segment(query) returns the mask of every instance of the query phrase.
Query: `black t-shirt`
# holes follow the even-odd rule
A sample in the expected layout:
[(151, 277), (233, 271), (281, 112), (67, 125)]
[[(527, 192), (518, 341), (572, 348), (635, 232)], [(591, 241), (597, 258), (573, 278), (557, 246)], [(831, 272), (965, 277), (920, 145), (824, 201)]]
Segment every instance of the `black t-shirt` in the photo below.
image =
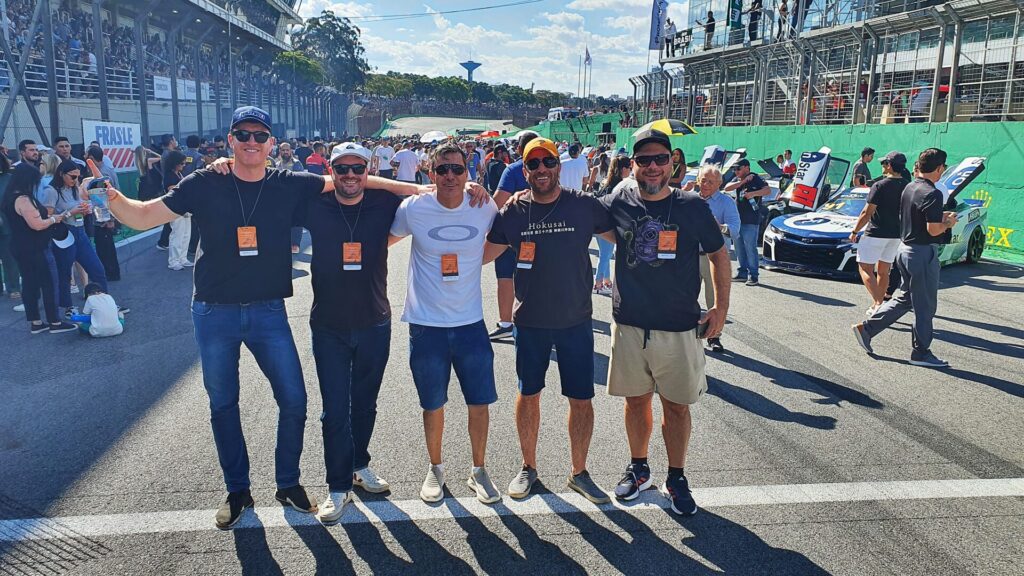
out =
[(485, 181), (487, 190), (493, 195), (497, 190), (501, 177), (506, 167), (506, 164), (500, 160), (494, 159), (492, 158), (487, 165), (486, 170), (486, 179)]
[(760, 224), (760, 209), (762, 205), (762, 197), (753, 198), (753, 206), (750, 199), (743, 198), (744, 193), (760, 190), (768, 185), (758, 174), (751, 174), (750, 180), (745, 184), (735, 190), (737, 206), (740, 217), (741, 224)]
[(865, 230), (865, 235), (869, 237), (891, 239), (900, 238), (900, 200), (907, 181), (900, 178), (892, 178), (886, 177), (872, 185), (867, 196), (867, 203), (877, 206)]
[[(721, 230), (708, 205), (698, 194), (675, 189), (664, 200), (643, 202), (636, 187), (633, 183), (603, 198), (601, 202), (608, 207), (614, 224), (617, 243), (613, 295), (613, 316), (616, 322), (645, 329), (675, 332), (682, 332), (694, 329), (700, 318), (701, 309), (698, 300), (701, 284), (699, 269), (699, 251), (715, 252), (725, 245)], [(675, 259), (658, 259), (659, 232), (676, 231)]]
[[(333, 194), (324, 194), (308, 203), (299, 220), (302, 226), (309, 230), (312, 238), (312, 255), (311, 268), (314, 299), (309, 323), (313, 328), (358, 329), (378, 325), (391, 319), (391, 308), (387, 294), (387, 276), (388, 236), (396, 211), (404, 198), (382, 190), (366, 189), (362, 201), (356, 205), (341, 205)], [(343, 244), (347, 242), (361, 242), (361, 270), (343, 270)]]
[[(305, 202), (315, 197), (324, 189), (323, 177), (306, 173), (268, 169), (264, 180), (253, 182), (240, 181), (232, 174), (220, 175), (208, 170), (194, 171), (161, 199), (176, 214), (191, 213), (201, 235), (201, 253), (196, 262), (194, 277), (195, 286), (194, 299), (210, 303), (235, 304), (290, 297), (292, 293), (291, 272), (290, 231), (296, 210)], [(257, 256), (241, 256), (238, 244), (238, 227), (256, 226)]]
[(309, 156), (313, 154), (312, 148), (305, 146), (300, 146), (294, 150), (294, 155), (305, 165), (307, 160)]
[(562, 187), (558, 200), (548, 204), (536, 204), (527, 195), (516, 203), (506, 205), (497, 215), (487, 239), (491, 243), (511, 246), (521, 255), (521, 241), (535, 242), (534, 260), (531, 269), (517, 268), (514, 275), (515, 294), (514, 321), (517, 325), (536, 328), (559, 329), (573, 326), (592, 318), (592, 271), (589, 248), (593, 234), (611, 230), (611, 224), (607, 211), (595, 197)]
[(909, 244), (922, 245), (943, 243), (945, 233), (935, 237), (928, 233), (927, 224), (943, 222), (943, 194), (929, 181), (922, 178), (917, 178), (906, 186), (903, 192), (900, 206), (901, 214), (901, 236), (904, 243)]

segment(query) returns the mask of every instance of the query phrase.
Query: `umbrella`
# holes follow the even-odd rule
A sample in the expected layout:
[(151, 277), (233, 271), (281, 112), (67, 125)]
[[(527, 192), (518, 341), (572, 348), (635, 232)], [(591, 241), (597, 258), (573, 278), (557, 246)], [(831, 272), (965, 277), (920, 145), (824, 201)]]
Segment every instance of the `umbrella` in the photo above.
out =
[(494, 130), (488, 130), (490, 131), (483, 132), (478, 136), (481, 138), (496, 138), (501, 135), (498, 131)]
[(641, 132), (651, 129), (660, 131), (670, 136), (680, 136), (698, 134), (694, 128), (682, 121), (673, 119), (660, 119), (646, 124), (642, 126), (634, 132), (634, 137)]
[(429, 131), (422, 135), (421, 140), (420, 138), (421, 143), (430, 143), (436, 141), (440, 141), (445, 140), (448, 136), (445, 132), (438, 130), (432, 130), (434, 131)]

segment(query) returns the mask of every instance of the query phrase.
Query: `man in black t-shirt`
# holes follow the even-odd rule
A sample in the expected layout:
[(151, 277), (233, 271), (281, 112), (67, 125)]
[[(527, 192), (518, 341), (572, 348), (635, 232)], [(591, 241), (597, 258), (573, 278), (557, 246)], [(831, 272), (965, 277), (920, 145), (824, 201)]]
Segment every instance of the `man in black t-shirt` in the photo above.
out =
[(505, 205), (496, 218), (487, 237), (489, 251), (509, 245), (515, 249), (518, 259), (514, 276), (515, 302), (513, 317), (516, 343), (516, 367), (519, 380), (519, 392), (516, 403), (516, 420), (523, 457), (523, 469), (509, 484), (508, 494), (514, 498), (526, 498), (537, 477), (536, 449), (540, 423), (540, 398), (553, 347), (557, 352), (562, 394), (569, 399), (569, 428), (572, 466), (569, 487), (595, 503), (609, 502), (609, 497), (591, 478), (585, 467), (593, 426), (594, 379), (591, 287), (592, 271), (589, 248), (593, 234), (608, 231), (611, 227), (607, 212), (593, 196), (562, 188), (559, 181), (561, 167), (557, 147), (551, 140), (537, 137), (523, 148), (524, 171), (531, 191), (518, 202)]
[[(601, 199), (608, 208), (614, 224), (614, 234), (604, 235), (617, 243), (613, 307), (612, 347), (607, 390), (610, 395), (626, 397), (625, 424), (632, 459), (614, 492), (619, 499), (632, 500), (653, 483), (647, 460), (654, 392), (659, 394), (663, 410), (663, 434), (669, 463), (668, 476), (663, 487), (676, 514), (693, 515), (697, 509), (683, 471), (691, 428), (690, 405), (696, 403), (706, 390), (705, 360), (697, 326), (707, 325), (706, 338), (719, 336), (729, 307), (730, 263), (720, 227), (707, 203), (697, 194), (668, 187), (672, 169), (669, 137), (653, 129), (637, 135), (632, 166), (636, 180)], [(700, 252), (707, 252), (715, 291), (715, 303), (702, 321), (698, 297), (701, 289)]]
[(770, 193), (770, 189), (765, 181), (758, 175), (751, 172), (749, 160), (741, 159), (736, 163), (734, 180), (724, 187), (724, 191), (734, 191), (741, 223), (739, 235), (735, 243), (739, 267), (733, 281), (744, 282), (749, 286), (757, 285), (759, 276), (759, 261), (758, 248), (760, 232), (762, 198)]
[(912, 332), (913, 349), (910, 359), (912, 365), (942, 368), (948, 367), (948, 363), (936, 357), (930, 350), (933, 334), (933, 320), (937, 307), (937, 295), (940, 266), (939, 251), (946, 235), (957, 223), (956, 212), (943, 212), (944, 196), (934, 185), (946, 168), (946, 152), (935, 148), (930, 148), (921, 153), (915, 167), (917, 178), (903, 190), (900, 206), (900, 224), (902, 243), (899, 249), (896, 262), (902, 274), (901, 290), (895, 297), (881, 305), (867, 321), (852, 326), (856, 340), (867, 353), (872, 354), (871, 340), (912, 309), (915, 316)]
[[(857, 260), (861, 278), (873, 301), (868, 311), (868, 317), (883, 303), (889, 280), (889, 274), (900, 244), (900, 200), (904, 189), (908, 182), (899, 175), (905, 168), (906, 158), (901, 152), (891, 151), (880, 162), (883, 167), (883, 178), (871, 185), (864, 208), (850, 234), (849, 241), (857, 244)], [(858, 232), (864, 228), (864, 234), (858, 238)]]

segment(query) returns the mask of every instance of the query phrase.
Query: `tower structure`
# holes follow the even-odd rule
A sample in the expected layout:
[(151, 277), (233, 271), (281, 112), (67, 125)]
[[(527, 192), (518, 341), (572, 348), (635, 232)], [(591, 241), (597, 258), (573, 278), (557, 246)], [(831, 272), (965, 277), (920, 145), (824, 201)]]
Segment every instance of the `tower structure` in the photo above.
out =
[(459, 64), (467, 70), (467, 78), (468, 82), (473, 83), (473, 72), (483, 64), (470, 60)]

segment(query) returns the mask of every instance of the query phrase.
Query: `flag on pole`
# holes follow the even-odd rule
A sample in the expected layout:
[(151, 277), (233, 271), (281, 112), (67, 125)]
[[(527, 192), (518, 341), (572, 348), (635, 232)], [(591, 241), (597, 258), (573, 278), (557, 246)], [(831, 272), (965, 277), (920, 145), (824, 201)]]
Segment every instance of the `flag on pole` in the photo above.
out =
[(584, 61), (585, 65), (592, 65), (592, 58), (589, 52), (589, 48), (587, 46), (585, 49), (585, 57)]
[(667, 14), (668, 4), (668, 0), (653, 0), (652, 11), (652, 16), (649, 41), (649, 50), (660, 50), (664, 42), (664, 27)]

